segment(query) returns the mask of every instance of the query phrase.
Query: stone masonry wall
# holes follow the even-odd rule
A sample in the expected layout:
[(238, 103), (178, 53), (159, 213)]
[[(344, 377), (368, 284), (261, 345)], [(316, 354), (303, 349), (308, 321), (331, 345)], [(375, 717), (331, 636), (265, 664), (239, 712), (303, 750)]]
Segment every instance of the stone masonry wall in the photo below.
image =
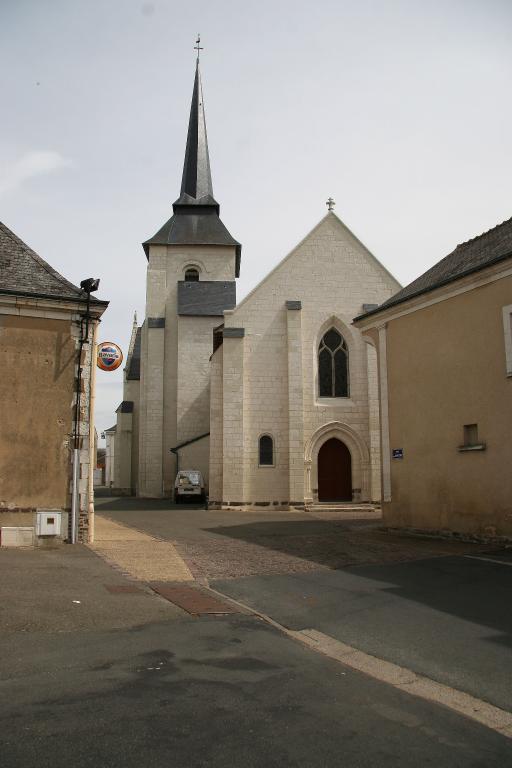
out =
[[(290, 435), (293, 441), (314, 442), (316, 433), (330, 423), (337, 422), (348, 427), (355, 435), (354, 442), (360, 453), (370, 455), (370, 418), (366, 343), (351, 322), (366, 303), (381, 303), (398, 289), (399, 285), (334, 214), (328, 214), (294, 251), (247, 297), (231, 312), (225, 312), (226, 327), (245, 327), (245, 347), (243, 389), (244, 502), (254, 504), (297, 501), (302, 499), (290, 499), (290, 488), (299, 488), (297, 461), (294, 457), (294, 481), (290, 486)], [(346, 398), (319, 398), (318, 393), (317, 350), (323, 334), (332, 324), (338, 328), (347, 342), (350, 358), (350, 396)], [(288, 332), (286, 300), (301, 300), (300, 335), (302, 339), (302, 361), (291, 353), (299, 332)], [(258, 438), (263, 431), (271, 434), (275, 442), (275, 467), (258, 467)], [(300, 438), (300, 404), (289, 404), (290, 392), (298, 392), (296, 383), (290, 388), (287, 366), (302, 364), (302, 410), (303, 434)], [(227, 373), (234, 380), (236, 372), (226, 363), (226, 338), (224, 344), (224, 387)], [(315, 464), (311, 469), (312, 492), (316, 493), (318, 486)], [(369, 478), (364, 493), (368, 500), (372, 494)], [(224, 411), (224, 430), (232, 427)], [(226, 498), (226, 466), (224, 466), (224, 502)], [(229, 444), (229, 436), (224, 433), (224, 451)], [(364, 490), (356, 486), (355, 497)], [(242, 340), (228, 340), (237, 344)], [(353, 460), (362, 461), (354, 455)]]
[[(231, 247), (199, 246), (151, 246), (149, 255), (146, 318), (160, 318), (165, 321), (165, 327), (148, 329), (143, 337), (143, 353), (141, 361), (141, 388), (139, 477), (139, 495), (171, 495), (176, 473), (176, 459), (169, 449), (208, 430), (209, 416), (209, 380), (208, 361), (212, 351), (212, 328), (221, 323), (223, 318), (179, 317), (177, 313), (177, 282), (184, 279), (186, 267), (193, 266), (199, 270), (200, 280), (235, 280), (235, 249)], [(151, 334), (156, 335), (158, 342), (151, 342)]]
[(209, 498), (215, 505), (219, 505), (223, 497), (223, 393), (222, 385), (223, 381), (223, 351), (222, 347), (212, 355), (210, 367), (210, 438), (209, 445), (210, 449), (209, 466)]

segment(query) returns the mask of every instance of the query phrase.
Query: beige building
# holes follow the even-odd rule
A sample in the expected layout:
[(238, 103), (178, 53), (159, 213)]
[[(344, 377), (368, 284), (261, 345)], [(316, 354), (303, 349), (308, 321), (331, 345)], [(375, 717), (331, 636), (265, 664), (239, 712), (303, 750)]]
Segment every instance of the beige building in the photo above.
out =
[[(86, 304), (86, 293), (66, 280), (4, 225), (0, 223), (0, 363), (3, 374), (0, 378), (0, 522), (3, 544), (16, 541), (17, 533), (12, 529), (23, 528), (18, 543), (43, 543), (51, 539), (59, 523), (54, 522), (55, 528), (41, 529), (41, 512), (49, 512), (49, 520), (60, 521), (59, 539), (68, 537), (68, 513), (71, 501), (71, 452), (75, 427), (76, 389), (81, 331)], [(79, 530), (81, 540), (87, 537), (89, 525), (88, 516), (94, 459), (94, 430), (90, 430), (89, 382), (96, 355), (91, 355), (97, 324), (108, 303), (91, 298), (88, 341), (83, 346), (81, 365), (81, 395), (78, 418), (80, 447)]]
[(438, 531), (447, 529), (466, 534), (512, 536), (512, 298), (512, 218), (491, 230), (462, 244), (436, 265), (377, 309), (355, 319), (355, 326), (377, 349), (379, 362), (383, 500), (384, 520), (389, 525)]
[(277, 508), (327, 501), (371, 501), (380, 498), (379, 424), (375, 351), (350, 324), (353, 316), (388, 299), (401, 286), (330, 209), (309, 235), (236, 307), (236, 279), (240, 273), (241, 247), (222, 224), (212, 186), (199, 67), (196, 71), (180, 198), (173, 204), (173, 217), (143, 246), (148, 257), (146, 319), (140, 328), (134, 322), (125, 371), (123, 400), (118, 409), (115, 436), (114, 486), (117, 492), (153, 497), (172, 495), (177, 468), (199, 469), (205, 478), (211, 507), (270, 505)]
[(115, 452), (115, 435), (117, 426), (115, 425), (104, 431), (102, 437), (104, 437), (106, 443), (105, 448), (105, 486), (108, 488), (112, 488), (114, 484), (114, 474)]

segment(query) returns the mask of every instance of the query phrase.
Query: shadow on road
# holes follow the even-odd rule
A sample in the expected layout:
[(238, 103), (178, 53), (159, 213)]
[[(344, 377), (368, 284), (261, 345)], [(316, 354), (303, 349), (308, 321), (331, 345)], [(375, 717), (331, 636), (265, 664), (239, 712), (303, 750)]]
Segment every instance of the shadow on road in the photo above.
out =
[(200, 505), (191, 502), (176, 504), (170, 499), (142, 499), (128, 496), (124, 497), (111, 497), (107, 494), (99, 494), (95, 491), (95, 498), (97, 510), (100, 513), (107, 511), (125, 512), (136, 511), (156, 511), (205, 509), (205, 504)]
[[(512, 589), (512, 568), (483, 560), (476, 560), (463, 557), (445, 557), (410, 563), (403, 563), (398, 566), (362, 566), (357, 568), (357, 575), (376, 581), (389, 582), (381, 591), (405, 600), (423, 604), (435, 610), (496, 631), (500, 634), (487, 635), (486, 640), (512, 648), (512, 614), (508, 603)], [(492, 557), (494, 552), (481, 555)]]
[(387, 532), (380, 523), (355, 520), (294, 520), (253, 522), (245, 524), (219, 526), (203, 529), (209, 533), (231, 538), (311, 561), (332, 569), (355, 565), (403, 561), (480, 551), (482, 547), (472, 544), (422, 538)]

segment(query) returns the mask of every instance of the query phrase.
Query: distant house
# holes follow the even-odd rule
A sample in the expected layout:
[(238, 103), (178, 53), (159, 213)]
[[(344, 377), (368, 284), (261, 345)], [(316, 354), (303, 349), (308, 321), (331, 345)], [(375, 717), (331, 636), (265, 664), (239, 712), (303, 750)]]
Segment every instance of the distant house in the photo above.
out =
[(462, 244), (423, 275), (379, 306), (356, 319), (354, 323), (377, 348), (379, 366), (382, 456), (383, 512), (385, 521), (388, 525), (486, 535), (512, 536), (512, 218), (489, 231)]
[(130, 495), (136, 492), (137, 475), (139, 459), (139, 409), (134, 406), (140, 402), (141, 368), (141, 352), (142, 328), (137, 326), (137, 317), (135, 313), (124, 371), (123, 400), (116, 409), (117, 421), (115, 425), (105, 432), (107, 451), (110, 455), (109, 466), (107, 473), (110, 482), (105, 483), (118, 495)]
[[(86, 293), (65, 279), (4, 225), (0, 223), (0, 395), (0, 524), (3, 544), (16, 541), (16, 529), (23, 528), (23, 543), (44, 543), (46, 533), (59, 529), (62, 539), (68, 536), (68, 513), (70, 506), (72, 441), (75, 433), (76, 387), (79, 364), (81, 368), (81, 393), (78, 420), (78, 437), (80, 445), (79, 516), (79, 539), (86, 539), (88, 530), (89, 478), (90, 456), (95, 450), (89, 422), (89, 385), (92, 368), (95, 364), (94, 343), (96, 326), (108, 303), (91, 297), (88, 337), (83, 349), (80, 364), (78, 358), (80, 333), (85, 330), (83, 318), (86, 310)], [(39, 512), (46, 512), (54, 527), (42, 527)]]
[(96, 465), (94, 471), (94, 485), (99, 487), (105, 485), (106, 466), (106, 448), (96, 448)]
[(115, 450), (115, 444), (116, 424), (104, 431), (104, 435), (106, 443), (105, 454), (105, 486), (111, 488), (114, 484), (114, 472)]

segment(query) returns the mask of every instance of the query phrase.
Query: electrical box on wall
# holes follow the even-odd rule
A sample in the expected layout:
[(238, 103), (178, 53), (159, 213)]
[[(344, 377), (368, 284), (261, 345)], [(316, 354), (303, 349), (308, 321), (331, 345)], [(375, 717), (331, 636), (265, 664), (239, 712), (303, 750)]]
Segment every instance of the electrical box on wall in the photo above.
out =
[(61, 511), (57, 510), (37, 510), (36, 517), (36, 532), (37, 536), (58, 536), (61, 532)]

